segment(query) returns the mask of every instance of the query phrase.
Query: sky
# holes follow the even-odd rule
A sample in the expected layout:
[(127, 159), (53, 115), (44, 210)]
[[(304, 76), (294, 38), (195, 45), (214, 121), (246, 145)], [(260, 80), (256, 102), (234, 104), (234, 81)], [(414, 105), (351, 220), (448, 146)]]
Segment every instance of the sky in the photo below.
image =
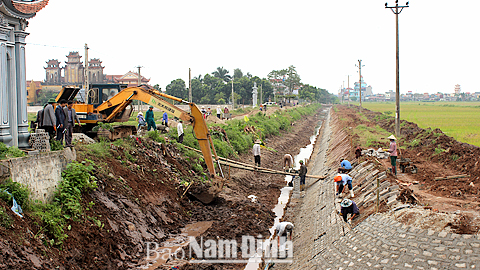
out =
[[(358, 60), (362, 59), (362, 75), (366, 83), (372, 86), (373, 93), (382, 93), (395, 89), (395, 16), (389, 9), (385, 9), (385, 1), (371, 0), (289, 0), (246, 0), (242, 1), (208, 0), (179, 0), (175, 1), (159, 0), (50, 0), (48, 5), (29, 21), (26, 52), (27, 80), (44, 80), (46, 61), (54, 59), (65, 62), (69, 51), (78, 51), (84, 57), (84, 43), (89, 44), (89, 58), (100, 58), (105, 67), (104, 74), (119, 75), (136, 70), (135, 66), (142, 66), (141, 75), (151, 79), (150, 85), (158, 84), (164, 89), (171, 81), (180, 78), (188, 82), (188, 68), (192, 69), (192, 77), (211, 73), (222, 66), (232, 73), (235, 68), (240, 68), (242, 72), (265, 78), (270, 71), (295, 66), (303, 83), (326, 89), (335, 95), (341, 87), (353, 86), (354, 81), (358, 81)], [(480, 0), (447, 1), (443, 0), (412, 0), (399, 16), (400, 50), (400, 92), (427, 93), (452, 93), (456, 84), (460, 84), (462, 92), (480, 92), (480, 87), (477, 81), (480, 74), (480, 37), (478, 31), (480, 24)], [(394, 1), (388, 0), (389, 7), (395, 5)], [(398, 3), (403, 6), (406, 0)]]

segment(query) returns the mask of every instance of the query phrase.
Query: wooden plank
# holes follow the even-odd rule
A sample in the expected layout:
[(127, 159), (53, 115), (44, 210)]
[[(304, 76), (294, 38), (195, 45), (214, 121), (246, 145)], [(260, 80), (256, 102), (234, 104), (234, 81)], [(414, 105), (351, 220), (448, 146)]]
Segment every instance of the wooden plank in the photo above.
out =
[(462, 175), (457, 175), (445, 177), (437, 177), (433, 179), (436, 181), (443, 180), (454, 179), (463, 178), (467, 178), (471, 176), (469, 175), (464, 174)]

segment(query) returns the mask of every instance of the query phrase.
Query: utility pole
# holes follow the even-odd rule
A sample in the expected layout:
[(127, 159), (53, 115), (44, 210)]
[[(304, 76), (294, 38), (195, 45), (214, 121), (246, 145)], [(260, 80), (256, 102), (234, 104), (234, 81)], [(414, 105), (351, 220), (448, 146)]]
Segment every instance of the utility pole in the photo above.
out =
[[(348, 106), (350, 106), (350, 92), (348, 94)], [(348, 77), (347, 76), (348, 80), (348, 84), (347, 82), (348, 86), (349, 91), (350, 91), (349, 82), (349, 75), (347, 75)]]
[(359, 106), (362, 107), (362, 88), (361, 84), (362, 78), (361, 73), (361, 69), (364, 65), (361, 64), (362, 60), (358, 60), (358, 66), (357, 66), (359, 69), (359, 93), (360, 101)]
[(260, 88), (260, 104), (264, 103), (263, 102), (263, 97), (262, 86), (263, 86), (261, 83)]
[(192, 96), (191, 81), (191, 70), (189, 67), (189, 102), (193, 102)]
[(234, 88), (233, 79), (231, 80), (232, 84), (232, 92), (231, 96), (232, 104), (232, 109), (233, 111), (235, 107), (234, 104)]
[(393, 6), (389, 7), (387, 3), (385, 3), (385, 8), (389, 8), (395, 14), (396, 20), (396, 104), (395, 127), (395, 134), (397, 138), (400, 136), (400, 108), (399, 104), (400, 98), (399, 75), (399, 25), (398, 16), (403, 10), (405, 8), (409, 7), (409, 1), (408, 3), (407, 1), (405, 6), (399, 6), (398, 4), (398, 0), (395, 1), (395, 6)]
[[(138, 77), (137, 86), (138, 88), (141, 84), (141, 70), (142, 66), (137, 66), (138, 70)], [(137, 111), (140, 112), (140, 101), (137, 101)]]
[(85, 73), (84, 77), (85, 85), (84, 87), (85, 91), (85, 98), (88, 98), (89, 82), (89, 74), (88, 57), (88, 49), (89, 49), (87, 44), (85, 42), (85, 47), (84, 45), (85, 51)]

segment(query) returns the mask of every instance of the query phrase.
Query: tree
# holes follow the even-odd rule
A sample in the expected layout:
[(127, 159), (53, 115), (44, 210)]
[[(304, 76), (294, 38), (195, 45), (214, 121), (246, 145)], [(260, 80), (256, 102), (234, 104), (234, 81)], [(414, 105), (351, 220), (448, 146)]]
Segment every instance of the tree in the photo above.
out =
[(184, 99), (188, 99), (188, 92), (185, 85), (185, 81), (182, 79), (177, 79), (173, 81), (172, 80), (170, 84), (166, 86), (166, 94), (174, 96), (180, 98)]
[(234, 75), (233, 77), (234, 79), (238, 79), (243, 77), (243, 71), (242, 73), (241, 69), (237, 68), (235, 69), (234, 70)]
[(231, 80), (231, 76), (227, 74), (230, 72), (222, 67), (224, 66), (221, 67), (217, 67), (217, 70), (213, 72), (212, 73), (213, 76), (217, 78), (219, 78), (225, 82), (229, 82)]
[(294, 66), (292, 65), (288, 67), (288, 68), (286, 71), (285, 85), (290, 88), (289, 89), (290, 93), (292, 93), (294, 89), (300, 86), (301, 85), (300, 81), (301, 81), (300, 77), (297, 72)]
[(160, 91), (161, 91), (161, 86), (160, 88), (159, 84), (155, 84), (153, 87), (155, 90)]

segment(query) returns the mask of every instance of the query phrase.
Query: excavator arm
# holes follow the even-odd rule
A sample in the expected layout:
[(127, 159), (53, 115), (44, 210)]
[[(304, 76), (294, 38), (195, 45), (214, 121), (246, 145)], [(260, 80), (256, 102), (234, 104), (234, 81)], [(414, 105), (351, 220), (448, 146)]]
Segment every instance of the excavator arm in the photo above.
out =
[[(139, 87), (132, 87), (124, 89), (114, 96), (97, 107), (97, 111), (101, 113), (112, 108), (116, 108), (105, 118), (105, 122), (110, 122), (114, 121), (115, 117), (120, 113), (134, 100), (142, 101), (187, 122), (192, 124), (195, 136), (198, 141), (201, 150), (211, 178), (214, 179), (212, 187), (216, 190), (210, 190), (210, 194), (214, 193), (216, 195), (223, 187), (223, 179), (219, 179), (215, 172), (214, 161), (212, 157), (212, 149), (217, 163), (218, 159), (208, 128), (201, 112), (197, 105), (192, 102), (189, 102), (176, 97), (165, 94), (147, 86), (141, 86)], [(164, 97), (181, 103), (188, 104), (190, 108), (190, 113), (186, 112), (163, 99)], [(204, 202), (213, 200), (212, 196), (207, 196), (200, 200)]]

